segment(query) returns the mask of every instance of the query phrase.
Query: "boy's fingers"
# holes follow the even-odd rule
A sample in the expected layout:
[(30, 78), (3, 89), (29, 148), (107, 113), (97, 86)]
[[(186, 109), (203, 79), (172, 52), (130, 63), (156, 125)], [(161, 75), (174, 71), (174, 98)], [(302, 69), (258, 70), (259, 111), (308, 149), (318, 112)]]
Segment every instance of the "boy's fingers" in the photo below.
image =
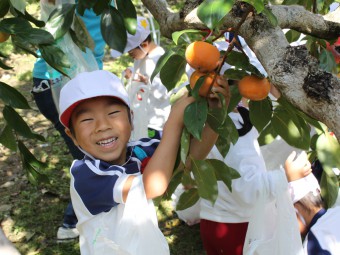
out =
[(304, 176), (307, 176), (312, 173), (312, 169), (307, 167), (308, 166), (304, 167), (304, 173), (303, 171)]

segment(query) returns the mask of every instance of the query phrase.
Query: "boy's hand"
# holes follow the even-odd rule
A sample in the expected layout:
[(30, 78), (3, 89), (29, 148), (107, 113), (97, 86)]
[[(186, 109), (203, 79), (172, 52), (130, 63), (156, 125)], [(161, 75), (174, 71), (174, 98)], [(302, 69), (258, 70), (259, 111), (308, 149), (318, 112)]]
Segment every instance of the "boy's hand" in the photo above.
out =
[(225, 99), (226, 105), (227, 106), (229, 105), (230, 99), (230, 94), (229, 85), (226, 79), (225, 79), (221, 76), (217, 76), (216, 80), (219, 85), (220, 86), (214, 86), (211, 88), (211, 92), (213, 92), (209, 94), (207, 100), (208, 98), (209, 107), (214, 108), (220, 108), (222, 105), (220, 101), (219, 97), (217, 93), (219, 93), (223, 95)]
[(172, 123), (176, 122), (179, 128), (180, 127), (184, 125), (184, 111), (187, 106), (191, 103), (195, 101), (196, 100), (192, 97), (189, 97), (186, 93), (174, 103), (171, 107), (171, 111), (168, 119), (167, 122)]
[(310, 162), (308, 160), (306, 152), (303, 151), (296, 159), (296, 153), (294, 150), (288, 157), (286, 161), (285, 162), (285, 171), (288, 181), (289, 182), (302, 178), (310, 174), (312, 171)]
[(126, 68), (124, 72), (124, 78), (126, 79), (130, 79), (132, 75), (132, 72), (130, 68)]

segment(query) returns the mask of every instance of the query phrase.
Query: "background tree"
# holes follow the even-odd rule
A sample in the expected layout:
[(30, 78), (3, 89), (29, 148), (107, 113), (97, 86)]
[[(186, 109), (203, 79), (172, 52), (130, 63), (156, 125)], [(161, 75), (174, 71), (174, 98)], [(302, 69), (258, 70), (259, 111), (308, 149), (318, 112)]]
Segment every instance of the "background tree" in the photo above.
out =
[[(277, 107), (273, 107), (272, 102), (267, 98), (261, 101), (250, 101), (251, 119), (261, 134), (261, 142), (271, 140), (279, 134), (291, 145), (306, 150), (310, 149), (311, 160), (316, 157), (322, 162), (325, 172), (322, 185), (328, 205), (332, 205), (336, 198), (338, 189), (338, 181), (331, 168), (340, 165), (340, 146), (336, 139), (328, 135), (331, 130), (339, 140), (340, 134), (340, 81), (337, 76), (339, 69), (331, 52), (327, 51), (327, 41), (331, 44), (340, 36), (340, 8), (329, 14), (329, 6), (334, 1), (288, 0), (282, 1), (248, 0), (243, 2), (230, 0), (183, 1), (180, 11), (171, 10), (166, 1), (141, 0), (144, 5), (158, 22), (162, 36), (173, 39), (173, 48), (167, 51), (156, 67), (154, 74), (159, 72), (163, 83), (171, 90), (181, 78), (185, 70), (186, 61), (184, 56), (188, 41), (202, 40), (202, 34), (208, 41), (219, 39), (226, 30), (242, 36), (254, 52), (268, 74), (269, 79), (279, 90), (282, 94)], [(78, 17), (87, 8), (93, 8), (98, 15), (102, 15), (101, 27), (103, 36), (110, 48), (123, 52), (126, 43), (127, 33), (135, 34), (136, 25), (136, 10), (131, 0), (116, 0), (113, 8), (110, 0), (80, 0), (76, 14), (74, 5), (68, 4), (52, 13), (47, 24), (32, 17), (26, 10), (26, 3), (22, 0), (2, 0), (0, 6), (0, 33), (4, 36), (4, 40), (10, 35), (15, 46), (35, 56), (36, 49), (40, 49), (43, 57), (50, 65), (65, 75), (68, 69), (74, 65), (58, 47), (58, 41), (66, 32), (70, 32), (75, 43), (82, 49), (92, 46), (86, 30)], [(6, 123), (0, 136), (0, 142), (12, 150), (19, 150), (25, 168), (32, 183), (44, 178), (41, 171), (43, 164), (28, 151), (21, 137), (44, 140), (41, 135), (33, 133), (15, 110), (29, 107), (25, 98), (8, 84), (0, 83), (0, 97), (4, 103), (3, 114)], [(182, 161), (186, 161), (187, 141), (189, 135), (200, 136), (202, 119), (211, 118), (210, 122), (222, 136), (217, 145), (223, 156), (228, 150), (228, 145), (238, 139), (225, 113), (213, 113), (201, 110), (205, 102), (200, 101), (186, 114), (187, 124), (182, 141)], [(224, 74), (231, 80), (239, 80), (250, 73), (259, 75), (258, 70), (251, 65), (245, 56), (228, 50), (225, 54), (224, 60), (235, 67)], [(217, 176), (205, 173), (205, 179), (198, 180), (199, 175), (195, 175), (200, 195), (204, 194), (212, 200), (214, 190), (210, 184), (216, 183)], [(291, 47), (288, 43), (300, 37), (300, 32), (307, 36), (306, 46)], [(173, 188), (181, 181), (191, 181), (187, 170), (174, 177)], [(236, 104), (240, 97), (237, 89), (233, 89), (232, 101), (228, 111)], [(214, 169), (221, 167), (217, 162), (197, 162), (193, 165), (207, 164)], [(231, 169), (227, 169), (228, 173), (225, 182), (230, 183), (230, 179), (235, 177)], [(310, 138), (310, 125), (316, 128), (317, 134)], [(292, 29), (287, 35), (282, 32), (283, 28)], [(0, 66), (5, 69), (11, 68), (0, 61)], [(202, 165), (191, 171), (200, 171)], [(231, 49), (236, 41), (231, 41)], [(191, 193), (197, 199), (197, 193)], [(192, 94), (197, 96), (194, 88)]]

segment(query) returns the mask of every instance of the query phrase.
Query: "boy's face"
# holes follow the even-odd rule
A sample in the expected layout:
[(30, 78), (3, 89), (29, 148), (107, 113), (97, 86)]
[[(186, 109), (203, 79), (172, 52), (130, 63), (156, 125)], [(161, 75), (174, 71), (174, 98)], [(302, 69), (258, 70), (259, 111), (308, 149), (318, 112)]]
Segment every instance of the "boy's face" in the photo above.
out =
[(71, 137), (75, 145), (79, 146), (94, 157), (112, 164), (120, 165), (126, 162), (126, 154), (127, 144), (130, 138), (132, 127), (129, 118), (128, 107), (112, 97), (96, 97), (82, 102), (76, 107), (71, 116), (71, 122), (74, 131), (72, 135), (70, 130), (66, 128), (66, 133)]
[[(146, 51), (145, 51), (148, 44), (147, 42), (143, 42), (141, 45), (129, 51), (128, 52), (129, 56), (134, 59), (137, 60), (143, 59), (146, 55)], [(143, 50), (141, 49), (142, 47), (143, 49)]]

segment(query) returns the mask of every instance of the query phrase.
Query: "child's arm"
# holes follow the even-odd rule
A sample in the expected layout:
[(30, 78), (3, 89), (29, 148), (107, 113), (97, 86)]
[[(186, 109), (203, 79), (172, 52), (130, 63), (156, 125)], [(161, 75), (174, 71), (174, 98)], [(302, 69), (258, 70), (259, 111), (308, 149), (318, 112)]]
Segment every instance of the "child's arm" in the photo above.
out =
[(304, 177), (310, 174), (312, 171), (310, 162), (308, 160), (306, 152), (301, 152), (301, 154), (296, 157), (296, 153), (294, 150), (288, 157), (286, 161), (285, 162), (285, 171), (287, 178), (288, 182), (290, 182)]
[[(180, 145), (180, 140), (184, 124), (183, 121), (185, 108), (195, 100), (191, 97), (186, 97), (181, 99), (173, 105), (170, 115), (165, 125), (161, 142), (150, 160), (143, 174), (144, 185), (147, 198), (153, 198), (162, 195), (166, 190), (169, 182), (171, 178), (177, 155), (177, 152)], [(200, 141), (192, 139), (189, 154), (195, 159), (204, 159), (210, 151), (219, 136), (206, 124), (202, 133), (202, 140)], [(218, 78), (219, 87), (214, 87), (213, 93), (209, 98), (209, 107), (221, 107), (221, 103), (217, 94), (215, 93), (220, 93), (225, 97), (227, 106), (230, 98), (228, 82), (221, 78)]]
[(171, 178), (177, 155), (177, 152), (180, 145), (180, 140), (184, 124), (183, 120), (185, 108), (195, 100), (191, 97), (184, 97), (178, 101), (173, 105), (168, 119), (164, 126), (162, 138), (158, 146), (146, 167), (143, 174), (143, 178), (144, 186), (147, 198), (153, 198), (162, 195), (165, 191)]

